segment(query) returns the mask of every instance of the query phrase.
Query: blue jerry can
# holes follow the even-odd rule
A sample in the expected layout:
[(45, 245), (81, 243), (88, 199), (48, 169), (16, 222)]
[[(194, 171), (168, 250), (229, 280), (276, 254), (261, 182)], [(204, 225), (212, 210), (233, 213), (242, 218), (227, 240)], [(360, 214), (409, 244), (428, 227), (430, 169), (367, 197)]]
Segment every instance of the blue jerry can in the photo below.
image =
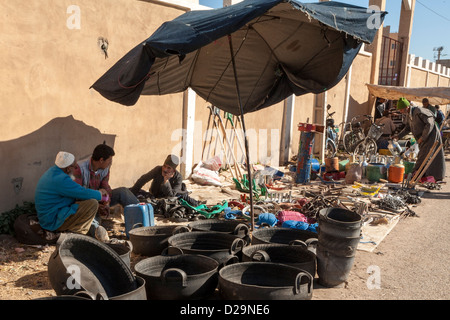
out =
[(124, 211), (125, 229), (126, 235), (129, 239), (129, 230), (139, 227), (146, 227), (155, 225), (154, 220), (154, 214), (152, 204), (140, 203), (138, 204), (133, 204), (125, 206)]

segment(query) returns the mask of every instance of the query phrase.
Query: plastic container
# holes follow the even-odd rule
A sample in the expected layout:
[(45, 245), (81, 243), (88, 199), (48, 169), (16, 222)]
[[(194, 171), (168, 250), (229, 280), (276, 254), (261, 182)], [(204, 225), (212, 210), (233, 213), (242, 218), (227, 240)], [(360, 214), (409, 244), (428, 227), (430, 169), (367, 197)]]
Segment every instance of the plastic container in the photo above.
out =
[(124, 211), (125, 229), (126, 235), (129, 239), (129, 230), (139, 227), (147, 227), (155, 225), (154, 220), (154, 213), (152, 204), (142, 203), (138, 204), (132, 204), (124, 207)]
[(412, 173), (416, 163), (414, 162), (404, 161), (405, 173), (406, 174)]
[(317, 172), (321, 171), (320, 170), (320, 163), (318, 159), (314, 158), (312, 158), (311, 161), (311, 170)]
[(381, 163), (370, 163), (366, 168), (366, 178), (371, 182), (379, 182), (381, 178), (382, 179), (387, 179), (387, 171), (385, 165)]
[(394, 183), (400, 183), (404, 180), (403, 179), (405, 173), (405, 169), (404, 165), (398, 164), (393, 164), (389, 166), (388, 173), (388, 181)]
[(334, 172), (339, 171), (339, 161), (338, 157), (334, 157), (332, 158), (326, 158), (325, 161), (326, 168), (326, 172)]

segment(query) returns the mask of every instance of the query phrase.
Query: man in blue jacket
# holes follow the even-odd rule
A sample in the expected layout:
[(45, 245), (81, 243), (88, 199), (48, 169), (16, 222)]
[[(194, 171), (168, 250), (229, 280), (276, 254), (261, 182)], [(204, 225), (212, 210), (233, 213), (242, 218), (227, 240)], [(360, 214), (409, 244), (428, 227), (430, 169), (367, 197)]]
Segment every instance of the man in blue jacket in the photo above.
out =
[[(87, 189), (76, 183), (73, 179), (73, 171), (77, 164), (73, 155), (67, 152), (60, 152), (56, 155), (55, 165), (48, 169), (43, 175), (38, 182), (35, 193), (35, 205), (40, 225), (44, 229), (55, 232), (71, 232), (83, 234), (87, 234), (98, 209), (98, 201), (102, 201), (102, 197), (107, 197), (107, 192), (104, 190), (97, 190)], [(95, 230), (95, 235), (98, 240), (105, 241), (110, 240), (105, 228), (101, 226)]]

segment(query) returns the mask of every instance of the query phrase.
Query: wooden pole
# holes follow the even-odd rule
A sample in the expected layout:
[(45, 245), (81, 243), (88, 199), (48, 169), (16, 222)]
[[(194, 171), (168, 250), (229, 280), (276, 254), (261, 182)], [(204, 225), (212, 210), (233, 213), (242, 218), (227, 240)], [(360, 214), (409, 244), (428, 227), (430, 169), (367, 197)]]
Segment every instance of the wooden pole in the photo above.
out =
[(441, 150), (443, 146), (442, 143), (437, 150), (435, 152), (431, 158), (427, 163), (427, 164), (423, 170), (420, 174), (416, 179), (416, 180), (410, 182), (410, 186), (411, 188), (414, 187), (418, 180), (420, 180), (428, 169), (437, 155)]
[(438, 141), (436, 140), (433, 145), (429, 152), (422, 163), (418, 170), (415, 172), (413, 177), (412, 178), (410, 182), (412, 182), (416, 180), (416, 179), (422, 171), (422, 170), (427, 163), (429, 159), (432, 155), (435, 150), (436, 147), (438, 143)]

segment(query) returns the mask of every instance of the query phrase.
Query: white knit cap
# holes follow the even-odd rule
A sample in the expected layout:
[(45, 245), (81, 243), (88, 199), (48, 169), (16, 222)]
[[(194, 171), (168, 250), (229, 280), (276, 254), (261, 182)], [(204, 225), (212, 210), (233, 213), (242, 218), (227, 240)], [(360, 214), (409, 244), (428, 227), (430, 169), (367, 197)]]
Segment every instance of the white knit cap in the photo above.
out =
[(59, 168), (66, 168), (73, 164), (75, 159), (74, 155), (70, 153), (62, 151), (61, 151), (57, 154), (56, 158), (55, 163)]

